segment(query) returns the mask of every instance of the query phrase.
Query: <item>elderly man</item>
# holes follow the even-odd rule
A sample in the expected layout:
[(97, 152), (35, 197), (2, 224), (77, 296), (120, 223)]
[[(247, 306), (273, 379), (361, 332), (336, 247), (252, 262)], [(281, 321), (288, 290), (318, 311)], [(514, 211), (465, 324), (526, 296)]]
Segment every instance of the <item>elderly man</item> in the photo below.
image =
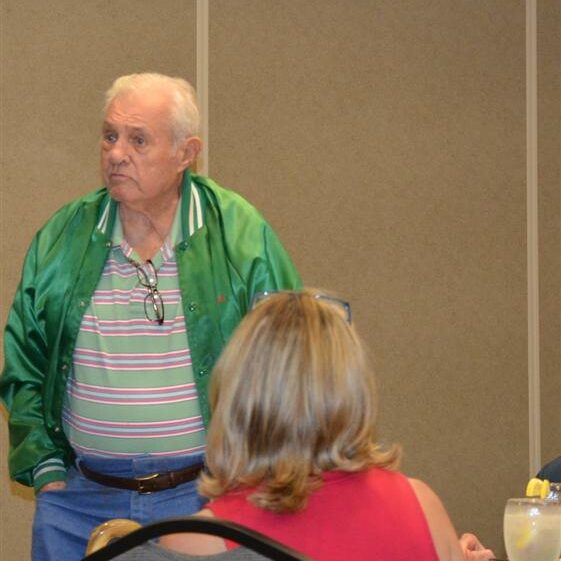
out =
[(302, 282), (273, 230), (249, 203), (209, 179), (193, 175), (189, 170), (201, 149), (201, 140), (196, 136), (199, 118), (194, 91), (186, 81), (157, 74), (138, 74), (119, 78), (107, 92), (101, 142), (101, 168), (105, 187), (60, 209), (36, 235), (27, 255), (5, 333), (5, 366), (0, 382), (0, 394), (9, 411), (10, 439), (9, 465), (12, 479), (36, 489), (37, 501), (33, 532), (33, 561), (81, 559), (91, 529), (108, 518), (123, 517), (146, 523), (162, 517), (192, 513), (202, 506), (194, 484), (202, 465), (208, 416), (207, 380), (216, 359), (258, 291), (298, 288)]

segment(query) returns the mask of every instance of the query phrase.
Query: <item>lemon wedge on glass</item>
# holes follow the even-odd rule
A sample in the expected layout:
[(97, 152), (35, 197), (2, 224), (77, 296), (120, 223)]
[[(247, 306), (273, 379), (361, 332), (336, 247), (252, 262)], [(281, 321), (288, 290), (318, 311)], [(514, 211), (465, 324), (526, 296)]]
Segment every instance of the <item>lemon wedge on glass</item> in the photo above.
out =
[(525, 549), (531, 543), (535, 536), (536, 530), (531, 524), (530, 522), (526, 522), (526, 524), (522, 527), (520, 532), (516, 540), (515, 545), (516, 549), (519, 550)]
[(536, 497), (544, 499), (550, 494), (550, 482), (547, 480), (542, 480), (537, 478), (533, 478), (528, 481), (526, 492), (526, 497)]

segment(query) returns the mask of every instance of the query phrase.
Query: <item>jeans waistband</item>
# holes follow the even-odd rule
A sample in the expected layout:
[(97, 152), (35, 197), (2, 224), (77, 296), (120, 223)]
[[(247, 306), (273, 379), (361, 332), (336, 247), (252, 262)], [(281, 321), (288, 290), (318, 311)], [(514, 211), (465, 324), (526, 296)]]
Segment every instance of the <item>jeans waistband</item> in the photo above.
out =
[(85, 464), (90, 469), (99, 473), (122, 477), (130, 477), (141, 476), (156, 473), (175, 471), (204, 461), (204, 453), (190, 454), (192, 455), (166, 457), (151, 455), (145, 455), (128, 458), (116, 458), (81, 455), (77, 457), (77, 462)]

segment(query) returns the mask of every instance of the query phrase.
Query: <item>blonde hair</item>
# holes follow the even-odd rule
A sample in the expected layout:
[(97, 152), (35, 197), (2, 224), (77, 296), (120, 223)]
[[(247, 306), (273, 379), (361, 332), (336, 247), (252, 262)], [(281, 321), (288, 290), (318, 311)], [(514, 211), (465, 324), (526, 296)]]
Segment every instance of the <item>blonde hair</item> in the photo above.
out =
[(199, 489), (204, 496), (217, 497), (231, 490), (242, 488), (255, 488), (250, 500), (258, 506), (276, 512), (292, 512), (304, 508), (309, 494), (321, 485), (321, 472), (330, 470), (359, 471), (373, 466), (397, 468), (400, 452), (395, 446), (384, 452), (377, 443), (375, 434), (376, 396), (374, 380), (360, 339), (339, 308), (330, 300), (319, 297), (317, 291), (307, 290), (300, 293), (286, 292), (277, 293), (262, 301), (242, 321), (214, 369), (210, 390), (210, 399), (213, 415), (208, 435), (207, 462), (208, 472), (202, 476)]
[(169, 92), (172, 101), (171, 112), (172, 120), (170, 124), (172, 129), (175, 141), (178, 142), (188, 137), (198, 134), (200, 123), (200, 115), (198, 107), (196, 93), (191, 84), (182, 78), (172, 77), (157, 73), (139, 73), (118, 77), (105, 94), (104, 114), (106, 113), (112, 102), (121, 95), (133, 92), (138, 93), (146, 90), (161, 89)]

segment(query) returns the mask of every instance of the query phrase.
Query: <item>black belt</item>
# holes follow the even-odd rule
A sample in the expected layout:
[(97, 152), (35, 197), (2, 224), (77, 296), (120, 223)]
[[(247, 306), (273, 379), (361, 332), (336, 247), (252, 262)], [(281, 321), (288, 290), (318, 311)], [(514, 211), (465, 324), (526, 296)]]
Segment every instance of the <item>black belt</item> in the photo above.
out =
[(157, 473), (141, 477), (126, 478), (103, 474), (91, 470), (82, 463), (80, 463), (79, 468), (83, 475), (87, 478), (93, 481), (106, 486), (136, 491), (139, 493), (151, 493), (173, 488), (183, 483), (189, 482), (197, 478), (204, 466), (203, 463), (196, 464), (180, 470), (161, 473)]

